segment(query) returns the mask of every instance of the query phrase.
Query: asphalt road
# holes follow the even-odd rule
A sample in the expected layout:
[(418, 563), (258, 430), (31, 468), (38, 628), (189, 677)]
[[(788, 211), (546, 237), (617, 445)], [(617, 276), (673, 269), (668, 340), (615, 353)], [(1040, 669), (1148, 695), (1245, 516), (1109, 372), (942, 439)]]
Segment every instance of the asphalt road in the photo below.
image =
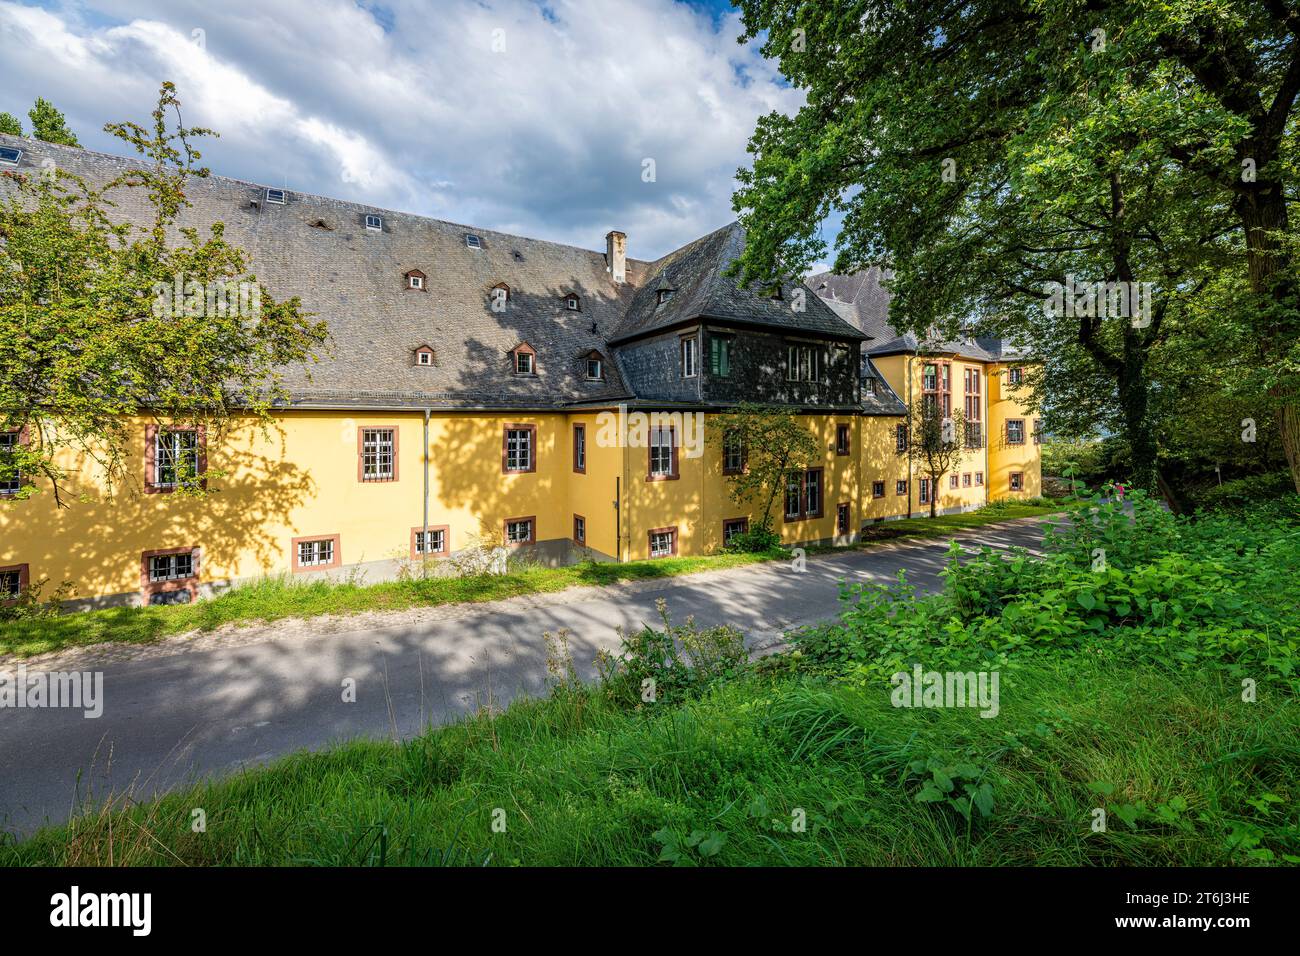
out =
[[(23, 836), (46, 822), (63, 822), (75, 806), (126, 793), (139, 800), (192, 779), (229, 772), (305, 748), (314, 749), (355, 737), (409, 737), (428, 725), (456, 719), (491, 700), (499, 706), (518, 694), (539, 694), (546, 686), (544, 631), (568, 630), (571, 651), (585, 678), (598, 649), (617, 647), (616, 627), (656, 620), (655, 601), (663, 597), (676, 621), (693, 614), (700, 624), (729, 623), (742, 629), (756, 648), (778, 644), (787, 630), (835, 616), (840, 581), (893, 580), (901, 567), (920, 590), (938, 590), (948, 542), (936, 539), (811, 558), (802, 573), (777, 563), (647, 582), (448, 609), (446, 615), (403, 626), (340, 633), (295, 635), (246, 644), (109, 662), (61, 659), (53, 668), (103, 671), (103, 714), (95, 720), (69, 709), (0, 709), (0, 827)], [(958, 534), (965, 546), (1039, 547), (1042, 522), (1027, 520)], [(345, 702), (344, 682), (355, 681), (355, 702)]]

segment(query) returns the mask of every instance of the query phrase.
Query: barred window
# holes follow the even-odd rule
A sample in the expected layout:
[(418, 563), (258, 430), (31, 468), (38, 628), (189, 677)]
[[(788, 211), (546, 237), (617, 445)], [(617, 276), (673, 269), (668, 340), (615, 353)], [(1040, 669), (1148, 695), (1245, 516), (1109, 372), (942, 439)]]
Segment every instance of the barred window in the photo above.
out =
[(732, 539), (738, 535), (742, 535), (748, 533), (748, 518), (724, 519), (723, 530), (724, 544), (730, 543)]
[(21, 571), (16, 569), (0, 571), (0, 600), (15, 600), (21, 596)]
[(392, 480), (396, 477), (395, 462), (395, 430), (391, 428), (367, 428), (362, 430), (362, 481), (385, 481)]
[(299, 542), (298, 563), (300, 567), (307, 567), (327, 565), (333, 563), (334, 553), (334, 543), (332, 539), (321, 539)]
[(415, 549), (417, 554), (440, 554), (446, 552), (446, 529), (429, 529), (426, 536), (426, 532), (422, 530), (415, 531)]
[(518, 519), (506, 522), (506, 542), (512, 544), (524, 544), (533, 542), (533, 519)]
[(896, 495), (903, 496), (907, 494), (908, 490), (908, 484), (906, 480), (896, 480)]
[(1006, 431), (1007, 443), (1010, 445), (1020, 445), (1024, 444), (1025, 437), (1024, 432), (1024, 421), (1021, 419), (1008, 419), (1006, 423)]
[(675, 552), (674, 541), (676, 532), (672, 530), (650, 532), (650, 558), (670, 556)]
[(193, 577), (195, 572), (192, 552), (174, 554), (150, 556), (149, 561), (149, 581), (156, 582), (177, 580)]

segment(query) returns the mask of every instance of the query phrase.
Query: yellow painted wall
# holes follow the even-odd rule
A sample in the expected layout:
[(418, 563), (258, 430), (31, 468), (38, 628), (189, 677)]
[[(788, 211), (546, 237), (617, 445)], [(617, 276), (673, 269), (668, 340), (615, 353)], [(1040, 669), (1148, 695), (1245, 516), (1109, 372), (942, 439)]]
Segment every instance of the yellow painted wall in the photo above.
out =
[[(990, 423), (989, 446), (989, 491), (991, 500), (1027, 498), (1041, 495), (1041, 447), (1034, 442), (1036, 418), (1027, 412), (1027, 395), (1023, 387), (1010, 386), (1008, 379), (1009, 366), (999, 365), (991, 369), (989, 400)], [(1008, 445), (1006, 421), (1015, 418), (1024, 419), (1024, 445)], [(1023, 490), (1016, 492), (1010, 491), (1010, 476), (1015, 470), (1023, 474)]]
[[(139, 594), (142, 551), (200, 546), (200, 583), (222, 582), (290, 571), (292, 537), (338, 535), (342, 566), (366, 565), (367, 580), (376, 580), (395, 559), (410, 560), (410, 529), (422, 525), (422, 412), (352, 413), (295, 410), (280, 413), (265, 431), (252, 419), (236, 419), (225, 435), (208, 435), (209, 495), (143, 494), (145, 418), (133, 421), (131, 482), (109, 498), (100, 471), (66, 452), (60, 460), (72, 477), (62, 491), (69, 507), (57, 509), (48, 488), (31, 500), (0, 502), (0, 565), (29, 564), (32, 580), (73, 581), (79, 598)], [(761, 516), (762, 503), (737, 504), (721, 468), (721, 440), (714, 432), (718, 416), (705, 416), (703, 455), (692, 458), (682, 449), (676, 480), (647, 481), (648, 449), (602, 440), (602, 414), (591, 413), (434, 414), (429, 425), (429, 526), (448, 526), (453, 552), (479, 541), (499, 543), (505, 518), (535, 516), (537, 539), (559, 556), (572, 537), (574, 513), (586, 518), (586, 546), (600, 555), (636, 559), (648, 557), (650, 528), (677, 527), (680, 555), (707, 554), (722, 547), (723, 520), (744, 515), (754, 527)], [(908, 477), (907, 458), (896, 453), (894, 431), (901, 418), (812, 415), (803, 417), (821, 447), (823, 517), (785, 522), (780, 492), (773, 507), (774, 524), (787, 544), (837, 539), (836, 505), (850, 503), (850, 536), (872, 520), (923, 513), (913, 484), (907, 497), (895, 494), (895, 482)], [(996, 373), (987, 386), (990, 467), (974, 458), (962, 470), (985, 470), (992, 497), (1004, 497), (1010, 470), (1024, 470), (1027, 496), (1039, 494), (1038, 448), (1029, 436), (1021, 449), (995, 447), (1006, 417), (1020, 414), (1023, 406), (999, 385)], [(357, 433), (364, 427), (391, 427), (398, 431), (398, 480), (361, 483), (357, 476)], [(502, 432), (507, 423), (537, 427), (536, 472), (502, 474)], [(586, 473), (573, 472), (572, 424), (587, 427)], [(951, 491), (943, 483), (940, 507), (980, 503), (984, 488)], [(876, 363), (902, 394), (906, 359), (893, 356)], [(836, 424), (850, 425), (850, 455), (835, 453)], [(615, 482), (622, 482), (621, 545), (616, 540)], [(885, 481), (885, 497), (872, 497), (872, 481)]]

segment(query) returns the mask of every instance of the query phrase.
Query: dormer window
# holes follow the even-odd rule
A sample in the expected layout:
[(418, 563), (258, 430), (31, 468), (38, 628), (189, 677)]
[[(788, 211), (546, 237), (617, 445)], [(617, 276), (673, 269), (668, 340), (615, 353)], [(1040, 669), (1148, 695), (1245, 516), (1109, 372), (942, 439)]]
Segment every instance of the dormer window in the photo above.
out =
[(592, 352), (585, 359), (585, 376), (588, 381), (598, 381), (603, 380), (603, 359), (599, 353)]
[(21, 159), (22, 151), (21, 149), (10, 147), (0, 147), (0, 164), (9, 165), (17, 165)]
[(367, 214), (365, 217), (365, 229), (373, 231), (382, 231), (383, 227), (383, 219), (380, 215)]
[(491, 288), (489, 295), (489, 303), (493, 312), (504, 312), (511, 295), (509, 286), (504, 283), (499, 283)]
[(268, 188), (265, 192), (265, 201), (270, 204), (286, 204), (287, 200), (286, 190), (280, 189), (274, 189)]
[(473, 234), (466, 234), (464, 238), (467, 247), (473, 249), (481, 249), (482, 245), (480, 237)]
[(511, 352), (513, 374), (529, 376), (536, 374), (536, 361), (535, 350), (526, 343), (522, 343)]
[(566, 309), (569, 311), (581, 312), (579, 297), (575, 294), (569, 294), (565, 300)]
[(414, 353), (415, 363), (418, 366), (431, 367), (436, 365), (436, 353), (434, 349), (427, 345), (422, 345), (416, 349)]
[(674, 290), (670, 289), (659, 289), (657, 295), (657, 304), (662, 305), (669, 301), (674, 294)]
[(406, 275), (406, 288), (410, 290), (425, 290), (426, 286), (426, 277), (424, 273), (418, 270), (410, 270)]

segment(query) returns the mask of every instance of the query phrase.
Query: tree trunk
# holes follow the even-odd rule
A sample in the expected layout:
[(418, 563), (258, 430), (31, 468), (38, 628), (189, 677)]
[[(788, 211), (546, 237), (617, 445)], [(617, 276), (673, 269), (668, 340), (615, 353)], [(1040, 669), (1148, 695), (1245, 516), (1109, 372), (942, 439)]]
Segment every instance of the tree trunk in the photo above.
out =
[[(1268, 176), (1259, 180), (1250, 188), (1239, 193), (1235, 205), (1245, 233), (1249, 282), (1252, 292), (1269, 299), (1272, 307), (1260, 325), (1267, 351), (1272, 356), (1283, 354), (1300, 330), (1300, 323), (1297, 319), (1294, 285), (1286, 275), (1286, 258), (1278, 237), (1286, 232), (1288, 224), (1287, 207), (1281, 183)], [(1278, 403), (1277, 422), (1282, 445), (1296, 492), (1300, 493), (1300, 412), (1291, 385), (1280, 384), (1270, 388), (1269, 393)]]

